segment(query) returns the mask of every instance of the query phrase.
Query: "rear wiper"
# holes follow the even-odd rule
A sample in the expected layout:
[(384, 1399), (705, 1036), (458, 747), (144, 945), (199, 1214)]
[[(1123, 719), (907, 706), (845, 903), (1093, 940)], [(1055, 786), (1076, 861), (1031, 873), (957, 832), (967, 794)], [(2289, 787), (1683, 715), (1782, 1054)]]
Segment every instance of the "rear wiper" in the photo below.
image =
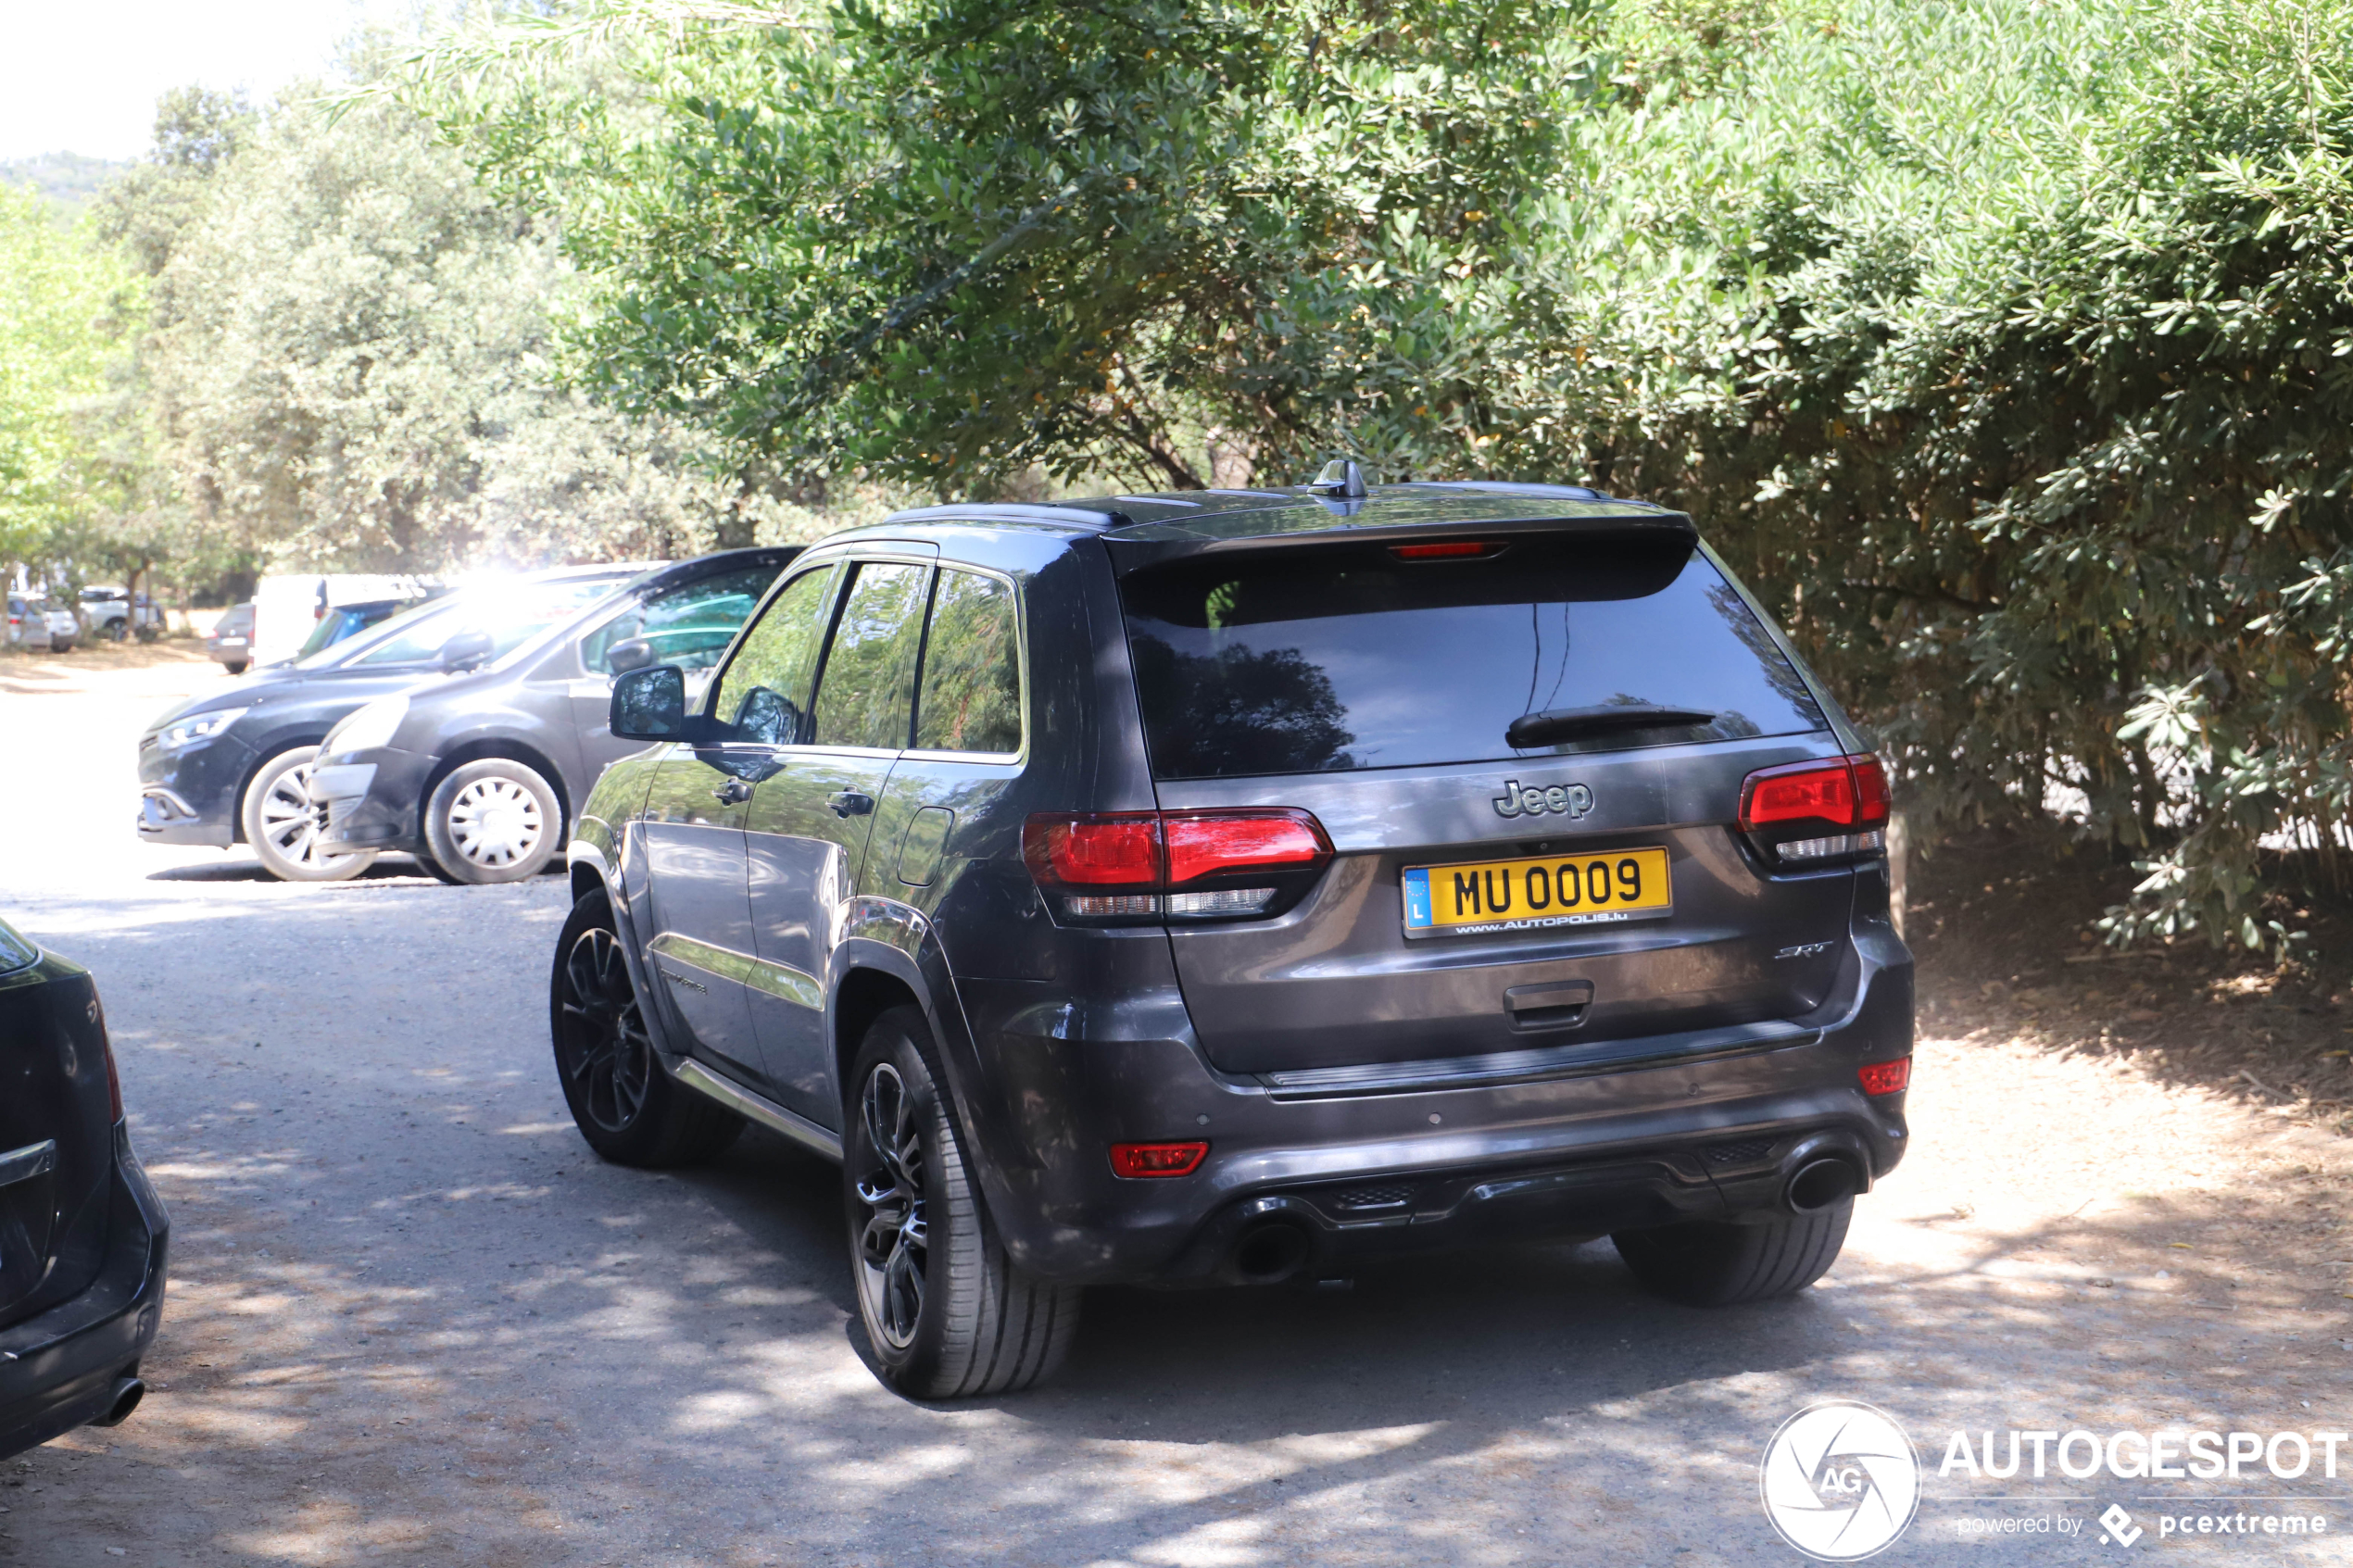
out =
[(1648, 704), (1621, 704), (1582, 708), (1549, 709), (1525, 714), (1507, 726), (1505, 739), (1512, 747), (1525, 749), (1554, 744), (1568, 739), (1622, 732), (1709, 724), (1718, 716), (1711, 711)]

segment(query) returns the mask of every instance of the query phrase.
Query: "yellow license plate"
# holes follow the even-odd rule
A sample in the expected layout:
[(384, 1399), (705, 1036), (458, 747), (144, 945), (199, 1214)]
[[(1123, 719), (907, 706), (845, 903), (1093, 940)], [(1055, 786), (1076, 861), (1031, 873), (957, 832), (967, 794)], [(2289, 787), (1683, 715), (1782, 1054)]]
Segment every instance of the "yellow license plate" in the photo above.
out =
[(1406, 869), (1403, 879), (1406, 930), (1409, 935), (1533, 930), (1613, 922), (1669, 913), (1672, 906), (1667, 851), (1656, 847), (1570, 855)]

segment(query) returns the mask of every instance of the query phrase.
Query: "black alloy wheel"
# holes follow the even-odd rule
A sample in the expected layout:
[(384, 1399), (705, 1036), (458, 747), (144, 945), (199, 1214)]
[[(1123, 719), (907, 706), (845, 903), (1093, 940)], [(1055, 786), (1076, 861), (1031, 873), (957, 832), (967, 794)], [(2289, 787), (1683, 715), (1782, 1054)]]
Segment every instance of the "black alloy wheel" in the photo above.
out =
[(661, 1169), (698, 1162), (721, 1152), (740, 1133), (745, 1123), (734, 1111), (674, 1081), (657, 1050), (606, 894), (598, 889), (579, 898), (560, 935), (550, 981), (550, 1027), (560, 1087), (582, 1136), (602, 1158), (625, 1165)]
[(598, 1128), (615, 1134), (626, 1132), (643, 1111), (654, 1066), (652, 1047), (617, 937), (610, 928), (592, 927), (579, 935), (563, 961), (562, 975), (568, 993), (560, 1003), (562, 1017), (557, 1031), (558, 1060), (570, 1089), (577, 1088), (577, 1104)]
[(869, 1073), (861, 1095), (861, 1171), (855, 1179), (855, 1191), (867, 1214), (858, 1245), (859, 1287), (873, 1322), (892, 1348), (903, 1349), (913, 1344), (921, 1321), (926, 1287), (929, 1239), (925, 1187), (925, 1154), (912, 1097), (895, 1067), (883, 1061)]

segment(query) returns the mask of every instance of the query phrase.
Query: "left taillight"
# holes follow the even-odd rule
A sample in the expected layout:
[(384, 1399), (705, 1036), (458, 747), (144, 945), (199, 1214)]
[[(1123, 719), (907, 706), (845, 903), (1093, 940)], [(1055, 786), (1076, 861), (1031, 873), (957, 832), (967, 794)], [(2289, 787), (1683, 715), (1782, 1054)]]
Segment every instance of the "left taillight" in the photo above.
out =
[(1742, 789), (1738, 825), (1773, 865), (1797, 868), (1882, 852), (1892, 800), (1884, 769), (1875, 755), (1858, 754), (1761, 770), (1747, 776)]
[(1226, 810), (1033, 815), (1025, 825), (1023, 851), (1032, 875), (1061, 918), (1087, 923), (1123, 923), (1167, 919), (1186, 922), (1260, 918), (1281, 912), (1303, 896), (1333, 855), (1329, 841), (1313, 814), (1297, 809), (1267, 808)]

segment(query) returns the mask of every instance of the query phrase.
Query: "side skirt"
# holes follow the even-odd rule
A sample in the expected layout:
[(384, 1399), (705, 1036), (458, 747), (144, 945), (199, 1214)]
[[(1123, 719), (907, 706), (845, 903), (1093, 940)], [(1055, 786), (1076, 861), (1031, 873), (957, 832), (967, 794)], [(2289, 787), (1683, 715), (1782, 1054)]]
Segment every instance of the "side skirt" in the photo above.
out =
[(844, 1158), (842, 1139), (837, 1134), (712, 1072), (690, 1058), (678, 1061), (673, 1075), (679, 1083), (780, 1134), (838, 1165)]

